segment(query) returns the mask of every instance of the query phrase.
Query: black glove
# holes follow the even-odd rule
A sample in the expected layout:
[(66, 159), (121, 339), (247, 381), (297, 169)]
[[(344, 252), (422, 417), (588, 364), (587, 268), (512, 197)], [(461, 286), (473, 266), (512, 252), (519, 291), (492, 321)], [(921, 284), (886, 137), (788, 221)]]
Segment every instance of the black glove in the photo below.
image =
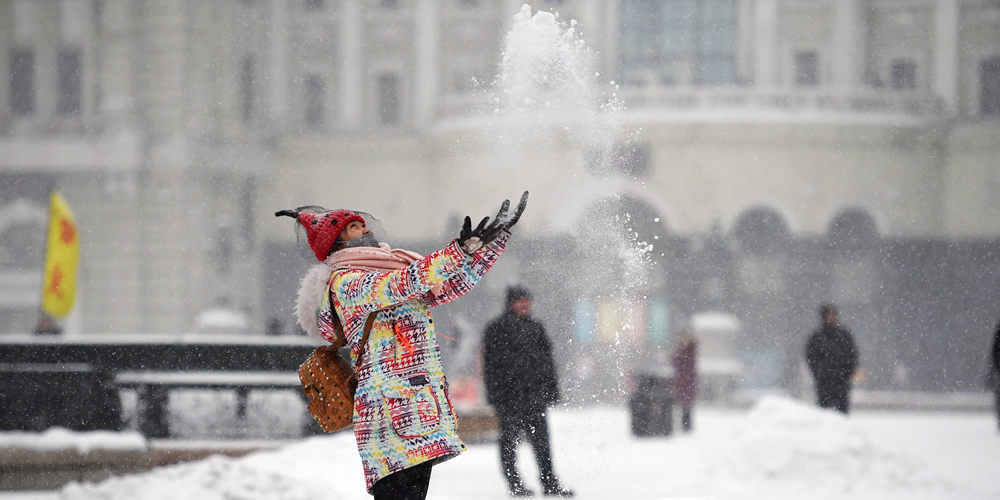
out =
[(524, 191), (515, 212), (511, 216), (507, 214), (510, 204), (510, 200), (504, 200), (500, 209), (493, 221), (488, 225), (489, 217), (485, 217), (473, 231), (470, 218), (466, 216), (457, 242), (467, 254), (471, 255), (498, 237), (503, 231), (507, 231), (517, 223), (527, 204), (528, 191)]

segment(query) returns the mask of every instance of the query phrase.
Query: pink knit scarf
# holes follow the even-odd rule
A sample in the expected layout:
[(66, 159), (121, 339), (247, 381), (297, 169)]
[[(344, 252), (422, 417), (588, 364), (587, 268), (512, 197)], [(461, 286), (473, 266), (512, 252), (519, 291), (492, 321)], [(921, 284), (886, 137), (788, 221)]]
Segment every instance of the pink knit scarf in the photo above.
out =
[[(401, 249), (391, 249), (387, 243), (379, 243), (379, 247), (364, 247), (346, 248), (335, 252), (328, 257), (326, 264), (336, 270), (347, 269), (360, 269), (370, 271), (393, 271), (407, 266), (413, 262), (424, 257), (417, 253)], [(433, 287), (431, 291), (435, 296), (439, 295), (443, 286), (439, 284)]]

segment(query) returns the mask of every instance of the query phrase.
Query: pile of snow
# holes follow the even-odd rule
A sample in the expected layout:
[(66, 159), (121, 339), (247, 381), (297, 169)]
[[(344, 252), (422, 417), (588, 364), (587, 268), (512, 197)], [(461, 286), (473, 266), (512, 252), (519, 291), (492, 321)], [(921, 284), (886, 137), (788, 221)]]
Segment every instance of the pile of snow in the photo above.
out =
[(317, 437), (277, 450), (259, 452), (238, 458), (215, 456), (199, 461), (164, 467), (141, 474), (111, 478), (100, 483), (90, 484), (72, 483), (59, 492), (59, 500), (164, 500), (187, 499), (210, 500), (297, 500), (308, 499), (341, 500), (366, 496), (360, 460), (353, 435), (349, 433), (340, 433), (332, 436)]
[(825, 496), (849, 494), (860, 491), (885, 490), (889, 491), (938, 489), (947, 487), (946, 483), (930, 474), (922, 462), (900, 455), (897, 451), (879, 448), (854, 420), (838, 412), (822, 409), (783, 397), (767, 396), (759, 401), (720, 456), (724, 458), (714, 471), (719, 480), (738, 484), (743, 488), (775, 488), (788, 491), (812, 490)]
[[(630, 434), (628, 412), (622, 408), (561, 409), (552, 412), (550, 423), (556, 472), (565, 485), (575, 490), (579, 499), (644, 499), (717, 498), (725, 500), (880, 499), (934, 500), (955, 498), (984, 499), (1000, 492), (996, 478), (980, 477), (977, 484), (967, 484), (960, 474), (950, 473), (946, 482), (940, 468), (930, 468), (922, 460), (940, 453), (936, 448), (903, 454), (895, 444), (916, 444), (925, 439), (963, 439), (947, 427), (926, 418), (919, 426), (899, 417), (891, 436), (874, 439), (873, 421), (844, 416), (787, 399), (766, 396), (750, 413), (697, 411), (694, 433), (657, 438), (638, 438)], [(320, 498), (332, 500), (367, 499), (361, 465), (352, 433), (313, 437), (277, 450), (263, 451), (237, 458), (219, 457), (157, 469), (141, 474), (109, 479), (97, 484), (72, 484), (57, 493), (60, 500), (139, 500), (196, 499), (289, 500)], [(443, 500), (507, 498), (495, 444), (473, 445), (460, 457), (435, 467), (429, 498)], [(522, 475), (528, 487), (538, 491), (537, 471), (528, 446), (522, 446), (518, 454)], [(970, 449), (967, 437), (963, 444), (954, 443), (949, 460), (965, 463)], [(986, 471), (1000, 464), (1000, 453), (974, 452)], [(977, 418), (986, 439), (994, 438), (993, 423), (984, 416)]]
[(58, 427), (53, 427), (41, 433), (34, 432), (12, 431), (0, 432), (0, 448), (17, 448), (50, 451), (55, 450), (76, 450), (81, 453), (86, 453), (96, 449), (133, 450), (145, 450), (147, 446), (146, 440), (140, 433), (133, 432), (93, 431), (80, 432)]

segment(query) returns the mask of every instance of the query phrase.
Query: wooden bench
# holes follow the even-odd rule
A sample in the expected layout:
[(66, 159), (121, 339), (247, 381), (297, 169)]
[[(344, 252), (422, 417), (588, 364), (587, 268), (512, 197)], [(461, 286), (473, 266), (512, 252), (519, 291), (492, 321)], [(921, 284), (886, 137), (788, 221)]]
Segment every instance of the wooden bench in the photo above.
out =
[[(57, 335), (0, 335), (0, 369), (0, 381), (7, 387), (33, 387), (34, 392), (15, 399), (0, 397), (0, 423), (4, 423), (3, 415), (17, 415), (19, 419), (0, 429), (38, 431), (56, 425), (78, 430), (119, 429), (121, 408), (117, 389), (135, 390), (139, 398), (139, 430), (148, 438), (165, 438), (170, 436), (167, 414), (169, 391), (176, 389), (216, 389), (237, 391), (237, 415), (245, 417), (249, 392), (256, 389), (287, 389), (302, 395), (297, 368), (321, 342), (305, 336), (284, 337), (188, 334), (174, 335), (143, 334), (139, 335), (91, 335), (72, 337)], [(459, 434), (471, 442), (496, 440), (497, 424), (490, 408), (474, 406), (456, 408), (459, 418)], [(81, 385), (58, 382), (56, 376), (85, 377), (89, 384), (108, 386), (87, 396), (74, 388)], [(26, 402), (50, 401), (54, 409)], [(312, 418), (307, 432), (321, 432)], [(113, 420), (118, 424), (92, 425), (96, 420)], [(106, 419), (88, 417), (95, 414), (108, 415)], [(62, 418), (56, 408), (67, 414)]]
[[(237, 390), (239, 414), (245, 414), (247, 393), (253, 388), (299, 389), (297, 368), (321, 341), (301, 336), (181, 334), (106, 334), (73, 336), (55, 335), (0, 335), (0, 364), (17, 367), (4, 373), (5, 383), (32, 389), (31, 400), (55, 402), (54, 407), (80, 410), (68, 413), (60, 420), (47, 408), (20, 405), (17, 400), (0, 398), (0, 415), (16, 411), (24, 415), (23, 422), (12, 422), (1, 430), (39, 430), (55, 425), (84, 430), (120, 427), (120, 405), (115, 387), (137, 389), (140, 397), (140, 430), (148, 437), (169, 437), (166, 419), (166, 402), (170, 390), (177, 388), (212, 388)], [(110, 391), (88, 395), (60, 390), (59, 384), (34, 383), (38, 370), (61, 366), (80, 366), (107, 379)], [(90, 426), (84, 417), (94, 412), (91, 408), (108, 409), (114, 413), (116, 425)]]
[(176, 372), (154, 371), (121, 371), (115, 377), (115, 383), (118, 388), (136, 390), (139, 400), (138, 427), (141, 433), (148, 437), (169, 437), (169, 426), (167, 422), (167, 404), (169, 391), (173, 389), (228, 389), (235, 390), (237, 399), (236, 412), (238, 418), (244, 418), (246, 414), (248, 395), (252, 389), (287, 389), (302, 393), (298, 372), (236, 371), (216, 371), (190, 371)]

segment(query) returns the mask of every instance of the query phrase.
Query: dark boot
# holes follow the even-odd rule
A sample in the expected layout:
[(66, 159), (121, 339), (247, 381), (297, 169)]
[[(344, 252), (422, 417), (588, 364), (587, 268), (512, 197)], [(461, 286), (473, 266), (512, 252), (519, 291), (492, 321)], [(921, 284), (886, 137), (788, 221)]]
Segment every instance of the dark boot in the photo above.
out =
[(531, 490), (526, 488), (523, 484), (517, 483), (509, 486), (509, 490), (510, 496), (515, 497), (533, 497), (535, 493)]
[(575, 492), (561, 486), (557, 483), (552, 484), (548, 485), (543, 488), (543, 494), (546, 496), (552, 496), (566, 498), (573, 497)]

